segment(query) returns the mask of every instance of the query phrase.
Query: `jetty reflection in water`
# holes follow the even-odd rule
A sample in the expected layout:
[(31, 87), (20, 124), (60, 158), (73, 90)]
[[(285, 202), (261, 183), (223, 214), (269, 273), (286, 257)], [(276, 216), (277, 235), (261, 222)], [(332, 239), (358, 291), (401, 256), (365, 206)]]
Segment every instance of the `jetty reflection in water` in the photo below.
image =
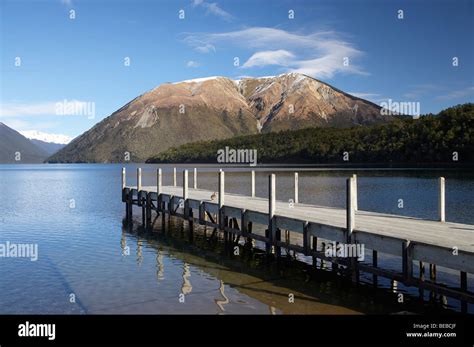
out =
[[(409, 301), (406, 306), (398, 304), (393, 290), (394, 282), (387, 289), (376, 289), (369, 287), (361, 287), (346, 281), (330, 271), (318, 270), (311, 274), (304, 266), (295, 266), (294, 257), (289, 257), (283, 266), (265, 261), (265, 256), (257, 251), (251, 251), (238, 257), (232, 256), (226, 251), (219, 232), (212, 228), (195, 225), (192, 233), (187, 222), (175, 217), (166, 218), (164, 230), (159, 217), (155, 219), (152, 230), (146, 231), (137, 223), (132, 226), (123, 226), (121, 245), (123, 254), (127, 252), (126, 247), (136, 248), (137, 268), (147, 260), (149, 253), (154, 253), (150, 258), (156, 261), (157, 302), (155, 302), (157, 313), (200, 314), (327, 314), (394, 313), (404, 311), (417, 311), (416, 303)], [(173, 282), (176, 286), (174, 292), (169, 289)], [(294, 300), (289, 300), (290, 293)], [(180, 266), (180, 272), (175, 267)], [(178, 272), (180, 278), (175, 277)], [(438, 307), (432, 310), (442, 309)]]

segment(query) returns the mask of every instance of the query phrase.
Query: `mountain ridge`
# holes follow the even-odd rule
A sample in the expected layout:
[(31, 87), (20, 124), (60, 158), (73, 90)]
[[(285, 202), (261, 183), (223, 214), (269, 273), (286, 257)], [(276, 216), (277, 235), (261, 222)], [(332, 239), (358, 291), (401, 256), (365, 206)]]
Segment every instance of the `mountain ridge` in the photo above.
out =
[(379, 106), (360, 98), (351, 95), (311, 77), (297, 73), (289, 73), (271, 77), (244, 78), (234, 80), (221, 76), (215, 76), (162, 84), (136, 97), (104, 119), (48, 159), (49, 162), (122, 162), (128, 154), (131, 161), (142, 161), (169, 148), (196, 141), (224, 139), (236, 136), (310, 127), (347, 127), (392, 121), (393, 117), (382, 115)]
[(17, 131), (0, 122), (0, 163), (41, 163), (50, 155), (48, 153), (34, 144), (27, 138)]

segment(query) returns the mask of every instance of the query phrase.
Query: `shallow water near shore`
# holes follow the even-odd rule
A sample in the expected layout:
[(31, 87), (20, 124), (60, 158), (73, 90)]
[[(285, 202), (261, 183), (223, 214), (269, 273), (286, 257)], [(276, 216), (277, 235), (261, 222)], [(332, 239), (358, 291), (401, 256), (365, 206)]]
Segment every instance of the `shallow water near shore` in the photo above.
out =
[[(141, 230), (138, 210), (133, 228), (122, 225), (125, 207), (121, 200), (121, 164), (60, 164), (56, 165), (0, 165), (0, 242), (38, 244), (38, 261), (25, 258), (0, 257), (0, 313), (66, 314), (125, 313), (162, 314), (348, 314), (414, 312), (453, 312), (459, 310), (459, 301), (452, 299), (421, 303), (417, 298), (419, 290), (398, 285), (397, 291), (408, 294), (405, 304), (399, 304), (388, 280), (379, 279), (380, 289), (374, 290), (370, 285), (371, 275), (362, 274), (362, 285), (356, 286), (329, 271), (315, 269), (305, 265), (304, 259), (285, 259), (279, 264), (269, 262), (257, 251), (235, 256), (226, 252), (218, 235), (212, 235), (213, 230), (195, 226), (192, 241), (188, 224), (174, 217), (163, 229), (161, 218), (156, 220), (152, 232)], [(354, 173), (358, 174), (359, 209), (433, 219), (437, 216), (437, 177), (446, 176), (446, 213), (448, 221), (474, 224), (474, 173), (448, 170), (362, 170), (305, 169), (299, 171), (300, 202), (339, 207), (345, 205), (345, 178)], [(250, 176), (247, 169), (226, 169), (226, 192), (250, 194)], [(274, 169), (278, 181), (277, 200), (292, 199), (293, 189), (292, 170)], [(198, 186), (210, 190), (217, 190), (216, 168), (199, 167)], [(143, 169), (143, 185), (155, 185), (157, 165), (140, 165)], [(257, 170), (257, 196), (267, 196), (267, 169)], [(459, 275), (439, 268), (438, 277), (450, 285), (458, 285)], [(385, 257), (378, 262), (388, 268), (398, 268), (397, 259)], [(172, 166), (160, 165), (164, 170), (164, 184), (171, 184)], [(128, 183), (135, 182), (136, 165), (127, 165)], [(403, 208), (399, 208), (399, 199), (403, 199)], [(472, 291), (472, 276), (468, 280)], [(178, 173), (185, 167), (178, 165)]]

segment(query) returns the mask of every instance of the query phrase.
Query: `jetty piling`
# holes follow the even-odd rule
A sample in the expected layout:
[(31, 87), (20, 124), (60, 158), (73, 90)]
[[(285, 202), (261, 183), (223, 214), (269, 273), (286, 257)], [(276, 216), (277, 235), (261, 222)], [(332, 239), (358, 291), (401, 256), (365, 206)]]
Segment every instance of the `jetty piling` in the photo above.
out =
[[(126, 204), (125, 219), (129, 224), (133, 222), (133, 204), (142, 207), (142, 224), (147, 228), (151, 226), (152, 211), (162, 214), (163, 230), (165, 226), (165, 214), (174, 215), (188, 221), (192, 230), (194, 222), (214, 228), (213, 234), (218, 231), (224, 232), (225, 241), (234, 244), (243, 236), (246, 240), (246, 246), (252, 247), (255, 241), (264, 242), (266, 254), (272, 254), (277, 258), (281, 257), (281, 248), (285, 248), (287, 255), (291, 251), (308, 256), (315, 267), (320, 259), (321, 269), (325, 262), (330, 262), (336, 271), (340, 266), (349, 270), (353, 281), (359, 281), (359, 271), (371, 274), (373, 285), (377, 286), (379, 277), (389, 278), (394, 284), (400, 282), (407, 286), (418, 287), (421, 296), (426, 289), (434, 295), (451, 297), (461, 301), (463, 311), (467, 310), (467, 303), (474, 303), (474, 294), (468, 290), (468, 273), (474, 274), (474, 225), (445, 222), (445, 180), (442, 176), (438, 181), (438, 199), (439, 217), (437, 221), (358, 210), (357, 197), (357, 176), (353, 175), (346, 180), (346, 209), (302, 204), (298, 195), (298, 172), (294, 176), (296, 206), (291, 206), (286, 202), (277, 200), (277, 176), (272, 172), (268, 177), (268, 199), (255, 197), (255, 171), (251, 169), (251, 196), (225, 193), (225, 172), (220, 168), (218, 172), (218, 201), (209, 199), (214, 192), (197, 188), (198, 173), (195, 167), (193, 173), (194, 177), (193, 188), (189, 188), (188, 169), (183, 170), (183, 187), (176, 187), (176, 168), (173, 167), (173, 186), (163, 185), (162, 168), (157, 169), (155, 186), (142, 186), (142, 169), (137, 167), (136, 186), (127, 186), (126, 170), (122, 167), (122, 201)], [(359, 244), (372, 251), (371, 263), (360, 261), (355, 257), (326, 257), (324, 250), (318, 251), (318, 240), (327, 245), (333, 243), (337, 246)], [(436, 270), (437, 265), (459, 272), (460, 288), (450, 287), (437, 281)], [(403, 267), (398, 271), (380, 268), (379, 253), (401, 257)], [(251, 226), (255, 223), (267, 226), (265, 236), (253, 232)], [(301, 235), (303, 246), (294, 243), (289, 232)], [(413, 276), (413, 261), (420, 263), (420, 276)], [(430, 279), (425, 279), (423, 275), (425, 263), (430, 265)], [(281, 230), (285, 230), (285, 240), (281, 241)], [(453, 256), (453, 247), (458, 250)]]

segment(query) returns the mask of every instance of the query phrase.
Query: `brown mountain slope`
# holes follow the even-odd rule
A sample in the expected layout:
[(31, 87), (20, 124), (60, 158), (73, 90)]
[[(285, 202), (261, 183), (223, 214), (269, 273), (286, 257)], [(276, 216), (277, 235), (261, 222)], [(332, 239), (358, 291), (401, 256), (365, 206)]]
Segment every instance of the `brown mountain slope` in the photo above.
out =
[(259, 120), (264, 132), (320, 126), (338, 126), (342, 127), (388, 121), (392, 118), (380, 115), (380, 107), (365, 100), (354, 97), (317, 80), (301, 74), (290, 73), (275, 77), (254, 79), (245, 79), (241, 81), (240, 86), (241, 93), (246, 97), (253, 112)]
[(318, 126), (347, 126), (389, 121), (391, 117), (381, 116), (379, 106), (346, 94), (330, 86), (305, 75), (292, 73), (266, 78), (247, 78), (237, 81), (222, 77), (214, 77), (164, 84), (136, 98), (80, 136), (50, 158), (48, 162), (124, 162), (125, 153), (129, 152), (132, 161), (142, 161), (167, 149), (186, 143), (203, 140), (224, 139), (238, 135)]

